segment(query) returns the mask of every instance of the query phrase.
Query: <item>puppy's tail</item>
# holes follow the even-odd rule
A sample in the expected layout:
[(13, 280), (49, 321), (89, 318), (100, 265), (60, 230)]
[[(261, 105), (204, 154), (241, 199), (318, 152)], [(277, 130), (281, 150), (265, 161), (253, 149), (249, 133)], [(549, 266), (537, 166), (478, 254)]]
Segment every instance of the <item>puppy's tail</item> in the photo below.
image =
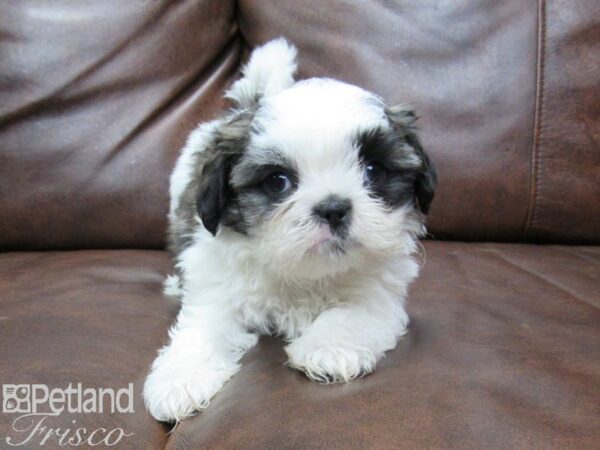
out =
[(296, 58), (297, 52), (296, 48), (281, 37), (256, 48), (252, 53), (249, 60), (242, 70), (242, 78), (234, 83), (231, 88), (225, 93), (225, 97), (233, 101), (237, 107), (248, 108), (257, 103), (262, 97), (272, 95), (291, 86), (294, 82), (293, 76), (297, 68)]

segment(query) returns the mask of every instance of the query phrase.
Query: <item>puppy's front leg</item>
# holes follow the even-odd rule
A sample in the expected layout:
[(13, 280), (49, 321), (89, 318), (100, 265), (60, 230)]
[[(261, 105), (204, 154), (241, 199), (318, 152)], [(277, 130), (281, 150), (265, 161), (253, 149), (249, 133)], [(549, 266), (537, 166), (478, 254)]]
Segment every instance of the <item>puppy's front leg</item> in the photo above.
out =
[(232, 311), (214, 305), (204, 306), (193, 306), (184, 304), (179, 314), (176, 325), (170, 330), (171, 342), (159, 352), (144, 386), (144, 397), (147, 408), (156, 419), (163, 421), (177, 421), (193, 414), (195, 410), (206, 408), (211, 398), (220, 390), (223, 385), (238, 369), (241, 356), (257, 342), (257, 336), (248, 332), (236, 321)]
[(372, 372), (377, 362), (387, 350), (394, 348), (399, 337), (406, 332), (408, 317), (402, 305), (402, 298), (387, 291), (380, 286), (375, 286), (368, 290), (363, 290), (363, 298), (351, 298), (346, 302), (321, 313), (310, 326), (306, 328), (302, 335), (286, 347), (289, 365), (306, 373), (308, 377), (316, 381), (327, 383), (332, 382), (348, 381)]

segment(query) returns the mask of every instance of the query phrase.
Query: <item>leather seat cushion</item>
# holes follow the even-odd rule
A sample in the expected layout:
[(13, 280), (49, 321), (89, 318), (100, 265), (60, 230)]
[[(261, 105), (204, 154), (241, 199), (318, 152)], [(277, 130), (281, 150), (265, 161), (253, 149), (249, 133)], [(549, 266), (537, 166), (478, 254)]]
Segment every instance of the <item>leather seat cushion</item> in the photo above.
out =
[[(598, 401), (600, 397), (600, 248), (582, 247), (426, 242), (426, 262), (421, 276), (411, 290), (408, 309), (412, 319), (409, 333), (401, 340), (396, 350), (388, 353), (374, 374), (347, 385), (318, 385), (284, 365), (283, 341), (265, 337), (244, 359), (244, 366), (204, 412), (182, 423), (168, 436), (169, 427), (156, 423), (144, 410), (141, 394), (143, 380), (158, 347), (166, 341), (168, 327), (177, 314), (178, 303), (161, 295), (161, 283), (170, 266), (168, 254), (158, 251), (93, 251), (30, 253), (7, 253), (0, 255), (0, 288), (1, 296), (0, 355), (3, 383), (43, 383), (59, 388), (73, 381), (88, 386), (120, 388), (134, 382), (135, 414), (65, 414), (52, 418), (52, 425), (68, 427), (74, 419), (80, 427), (120, 427), (134, 434), (122, 448), (367, 448), (593, 448), (600, 440)], [(1, 414), (0, 429), (4, 435), (10, 430), (12, 414)]]

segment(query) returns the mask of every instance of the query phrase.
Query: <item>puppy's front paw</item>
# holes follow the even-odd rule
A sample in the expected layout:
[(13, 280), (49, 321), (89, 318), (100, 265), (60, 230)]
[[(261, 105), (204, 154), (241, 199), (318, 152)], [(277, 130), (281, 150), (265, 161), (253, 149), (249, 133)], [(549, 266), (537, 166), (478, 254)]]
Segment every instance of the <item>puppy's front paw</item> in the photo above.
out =
[(192, 415), (195, 411), (207, 408), (211, 398), (221, 389), (223, 385), (237, 370), (237, 366), (232, 364), (224, 364), (219, 367), (214, 367), (210, 364), (205, 364), (200, 367), (196, 364), (188, 366), (173, 366), (166, 364), (160, 364), (158, 359), (144, 385), (144, 397), (146, 406), (153, 417), (160, 421), (170, 422), (179, 421)]
[(377, 360), (376, 355), (367, 347), (354, 344), (338, 342), (334, 343), (328, 342), (309, 342), (300, 338), (285, 348), (288, 358), (288, 363), (291, 367), (301, 370), (311, 379), (322, 383), (347, 382), (370, 373), (374, 370)]

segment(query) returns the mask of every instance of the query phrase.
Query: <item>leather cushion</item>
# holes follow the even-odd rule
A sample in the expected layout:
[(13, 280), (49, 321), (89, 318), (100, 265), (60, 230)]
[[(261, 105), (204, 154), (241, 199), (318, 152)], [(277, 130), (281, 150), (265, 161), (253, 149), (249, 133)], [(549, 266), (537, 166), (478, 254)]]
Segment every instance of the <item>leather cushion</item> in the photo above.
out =
[(527, 225), (527, 238), (542, 241), (600, 242), (600, 150), (600, 53), (600, 4), (594, 0), (579, 0), (575, 2), (553, 1), (539, 2), (544, 8), (538, 60), (538, 101), (536, 105), (535, 139), (532, 157), (532, 183), (530, 195), (530, 212)]
[(168, 200), (168, 177), (187, 135), (198, 122), (213, 117), (223, 108), (222, 91), (236, 73), (241, 46), (237, 32), (233, 2), (214, 0), (183, 2), (172, 0), (137, 2), (114, 0), (88, 2), (23, 0), (3, 5), (0, 17), (0, 36), (2, 51), (0, 72), (0, 249), (41, 249), (138, 247), (159, 248), (164, 246)]
[[(118, 427), (135, 436), (125, 438), (116, 448), (142, 448), (150, 450), (164, 448), (169, 428), (155, 421), (146, 413), (141, 394), (144, 378), (158, 349), (166, 338), (167, 331), (178, 310), (178, 302), (161, 295), (161, 284), (170, 266), (168, 254), (161, 251), (94, 251), (27, 253), (5, 253), (0, 256), (0, 357), (3, 383), (18, 384), (44, 384), (51, 388), (65, 388), (70, 384), (81, 383), (83, 388), (125, 388), (134, 383), (134, 414), (99, 414), (95, 413), (67, 414), (47, 418), (44, 425), (50, 428), (71, 429), (82, 427), (91, 431), (100, 428), (111, 430)], [(19, 414), (0, 414), (0, 436), (4, 445), (6, 437), (13, 437), (13, 443), (23, 441), (28, 434), (13, 432), (12, 423)], [(38, 434), (22, 448), (45, 448), (39, 444), (43, 435)], [(61, 448), (54, 436), (44, 445), (50, 448)], [(17, 424), (20, 429), (29, 424), (25, 420)], [(98, 433), (98, 440), (104, 437), (103, 431)]]
[[(600, 395), (600, 248), (580, 247), (426, 242), (426, 265), (409, 295), (410, 330), (395, 350), (388, 353), (374, 374), (347, 385), (324, 386), (308, 381), (303, 375), (284, 366), (283, 344), (279, 339), (265, 338), (244, 359), (243, 369), (220, 392), (207, 410), (182, 423), (167, 437), (168, 428), (157, 423), (144, 412), (141, 396), (142, 382), (159, 346), (166, 341), (167, 329), (177, 312), (177, 303), (161, 294), (161, 280), (170, 268), (167, 253), (152, 251), (94, 251), (38, 253), (7, 253), (0, 256), (0, 344), (3, 383), (45, 383), (59, 387), (71, 381), (93, 386), (118, 387), (134, 382), (136, 414), (58, 416), (53, 423), (68, 427), (72, 418), (87, 427), (121, 427), (136, 434), (131, 448), (193, 449), (198, 448), (390, 448), (593, 448), (599, 440), (597, 399)], [(11, 415), (1, 414), (0, 432), (7, 433)]]

